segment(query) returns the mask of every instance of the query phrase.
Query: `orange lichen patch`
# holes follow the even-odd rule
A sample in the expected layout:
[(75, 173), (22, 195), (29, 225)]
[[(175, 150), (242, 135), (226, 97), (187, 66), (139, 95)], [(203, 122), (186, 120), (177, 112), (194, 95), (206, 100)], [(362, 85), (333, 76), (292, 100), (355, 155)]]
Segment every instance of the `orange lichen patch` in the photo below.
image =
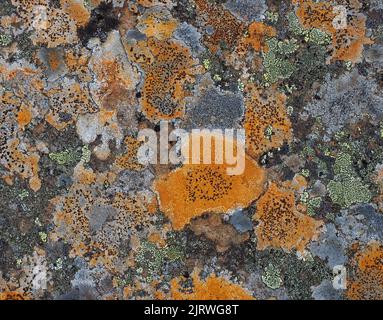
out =
[(256, 51), (258, 52), (262, 50), (267, 52), (267, 47), (265, 42), (268, 37), (272, 37), (276, 35), (276, 31), (274, 27), (265, 24), (261, 22), (254, 22), (249, 25), (248, 31), (248, 35), (242, 38), (237, 48), (237, 52), (246, 52), (247, 48), (250, 46)]
[(82, 26), (86, 25), (89, 20), (90, 16), (90, 12), (88, 11), (84, 5), (83, 1), (77, 0), (61, 0), (60, 2), (63, 9), (77, 24), (78, 26)]
[(83, 164), (80, 162), (74, 169), (74, 177), (75, 181), (79, 182), (79, 183), (88, 185), (94, 183), (96, 180), (96, 175), (92, 169), (90, 169), (84, 168)]
[(291, 140), (292, 134), (291, 123), (286, 110), (286, 95), (272, 90), (265, 91), (252, 85), (247, 88), (248, 93), (245, 99), (246, 109), (244, 127), (246, 131), (247, 151), (252, 157), (257, 158), (262, 154), (270, 149), (280, 147), (283, 143)]
[(295, 174), (292, 180), (283, 182), (282, 185), (285, 189), (286, 188), (290, 189), (299, 194), (301, 194), (307, 187), (307, 181), (305, 177), (299, 174)]
[[(147, 212), (147, 205), (152, 200), (150, 195), (138, 195), (117, 193), (112, 197), (105, 197), (97, 191), (105, 185), (100, 181), (85, 181), (85, 185), (75, 180), (68, 193), (64, 196), (56, 197), (50, 201), (55, 207), (54, 218), (55, 230), (50, 234), (50, 238), (55, 241), (62, 239), (69, 243), (72, 248), (70, 254), (71, 257), (79, 256), (88, 258), (90, 265), (95, 266), (100, 263), (112, 271), (116, 268), (116, 259), (119, 259), (120, 246), (128, 240), (134, 232), (138, 226), (146, 230), (149, 228), (151, 215)], [(120, 263), (126, 264), (125, 258), (121, 258)], [(93, 176), (92, 171), (89, 175)]]
[(331, 33), (335, 31), (335, 29), (333, 26), (333, 22), (336, 16), (336, 14), (331, 3), (325, 2), (314, 2), (311, 0), (297, 0), (296, 3), (300, 3), (296, 13), (300, 21), (305, 28), (316, 28), (331, 32)]
[(223, 252), (230, 248), (233, 245), (238, 245), (244, 242), (250, 238), (248, 233), (239, 234), (232, 225), (228, 224), (224, 224), (220, 215), (216, 214), (211, 214), (207, 217), (198, 217), (190, 223), (190, 229), (198, 236), (203, 235), (207, 238), (215, 243), (218, 252)]
[(98, 7), (102, 1), (103, 0), (89, 0), (89, 4), (93, 7)]
[(152, 243), (153, 243), (159, 246), (160, 247), (164, 247), (166, 246), (166, 242), (163, 238), (161, 234), (157, 232), (153, 232), (148, 236), (148, 240)]
[(28, 28), (34, 30), (31, 39), (35, 45), (45, 45), (49, 48), (53, 48), (62, 45), (68, 44), (77, 41), (77, 30), (76, 23), (67, 13), (60, 9), (53, 7), (45, 0), (37, 0), (33, 1), (27, 0), (12, 0), (12, 4), (17, 7), (17, 12), (20, 17)]
[(87, 82), (91, 81), (92, 80), (92, 76), (90, 74), (88, 66), (89, 58), (90, 58), (88, 50), (84, 48), (79, 51), (77, 51), (69, 49), (65, 51), (65, 61), (68, 71), (75, 74), (79, 77), (80, 81)]
[(55, 50), (49, 50), (48, 53), (47, 61), (51, 70), (54, 72), (57, 71), (61, 64), (61, 57), (59, 53)]
[(120, 103), (125, 102), (132, 101), (132, 88), (133, 90), (131, 75), (124, 70), (120, 62), (115, 59), (112, 60), (107, 59), (99, 61), (98, 60), (98, 64), (94, 66), (94, 70), (101, 84), (99, 92), (100, 96), (101, 96), (102, 106), (108, 109), (115, 109)]
[(133, 67), (127, 56), (121, 41), (120, 35), (118, 31), (111, 31), (107, 39), (98, 50), (95, 51), (89, 61), (89, 67), (96, 79), (95, 84), (92, 90), (92, 97), (96, 103), (106, 109), (111, 109), (118, 110), (122, 113), (131, 115), (129, 119), (133, 117), (134, 108), (132, 107), (137, 103), (134, 91), (139, 80), (138, 73)]
[[(154, 182), (154, 187), (159, 196), (160, 208), (170, 219), (174, 228), (178, 230), (183, 228), (191, 219), (200, 215), (205, 212), (221, 213), (240, 207), (246, 207), (260, 195), (263, 189), (264, 177), (264, 171), (249, 157), (245, 155), (243, 160), (244, 162), (244, 173), (236, 175), (228, 175), (228, 168), (233, 168), (226, 163), (220, 164), (216, 164), (214, 160), (212, 164), (185, 164), (181, 167), (169, 173), (164, 175)], [(210, 158), (215, 159), (214, 154)]]
[(8, 141), (0, 151), (1, 162), (8, 171), (13, 175), (18, 175), (24, 179), (29, 179), (29, 184), (31, 188), (35, 192), (39, 190), (41, 186), (41, 182), (38, 176), (39, 167), (38, 164), (40, 158), (38, 154), (31, 152), (27, 153), (26, 151), (20, 149), (20, 143), (19, 139), (13, 139)]
[(123, 288), (123, 298), (126, 299), (130, 298), (132, 294), (132, 290), (133, 291), (131, 287), (132, 286), (127, 286)]
[[(347, 10), (346, 15), (337, 9), (336, 4), (332, 4), (327, 2), (314, 2), (311, 0), (298, 0), (294, 2), (298, 4), (297, 15), (300, 21), (305, 28), (317, 28), (332, 35), (332, 42), (333, 50), (332, 59), (336, 60), (349, 61), (355, 63), (360, 61), (364, 45), (374, 43), (366, 36), (366, 18), (357, 11), (362, 7), (359, 1), (338, 1), (338, 4)], [(337, 25), (337, 20), (344, 20), (344, 25)], [(341, 17), (342, 13), (346, 16)]]
[(160, 41), (154, 38), (151, 38), (146, 41), (139, 42), (137, 47), (135, 44), (128, 49), (131, 60), (139, 64), (144, 70), (146, 75), (142, 93), (141, 106), (148, 119), (153, 121), (166, 120), (184, 116), (185, 98), (188, 94), (183, 87), (186, 82), (194, 82), (194, 76), (202, 71), (202, 67), (198, 65), (198, 61), (192, 57), (190, 50), (177, 41), (171, 40)]
[(343, 61), (349, 61), (355, 63), (360, 61), (362, 57), (363, 47), (366, 44), (371, 44), (374, 42), (372, 40), (365, 36), (366, 32), (366, 17), (360, 15), (356, 16), (352, 16), (348, 21), (348, 27), (343, 30), (337, 30), (334, 35), (333, 40), (334, 53), (332, 54), (333, 59)]
[(84, 114), (90, 112), (94, 112), (98, 109), (91, 100), (89, 92), (87, 88), (75, 82), (69, 82), (62, 88), (55, 88), (50, 90), (47, 94), (50, 99), (50, 111), (46, 114), (45, 119), (47, 122), (58, 130), (63, 130), (70, 124), (74, 122), (79, 114)]
[(354, 300), (383, 300), (383, 245), (377, 242), (371, 242), (363, 251), (357, 252), (353, 260), (353, 264), (357, 269), (347, 289), (347, 298)]
[(3, 122), (4, 125), (6, 120), (10, 121), (13, 116), (13, 111), (16, 111), (16, 119), (18, 124), (18, 128), (22, 130), (24, 129), (24, 127), (30, 123), (33, 117), (32, 113), (32, 109), (30, 105), (26, 105), (22, 98), (24, 98), (23, 93), (21, 98), (6, 90), (0, 97), (0, 105), (5, 107), (3, 109), (5, 112), (6, 106), (10, 108), (9, 111), (12, 112), (12, 117), (8, 116)]
[(172, 279), (171, 284), (171, 297), (175, 300), (253, 300), (254, 298), (248, 291), (237, 284), (232, 283), (225, 279), (218, 277), (214, 274), (209, 276), (205, 280), (201, 280), (198, 275), (198, 271), (194, 271), (191, 276), (193, 281), (193, 288), (191, 292), (183, 289), (180, 284), (181, 278)]
[(0, 97), (0, 163), (8, 172), (2, 174), (2, 178), (9, 184), (13, 184), (13, 177), (16, 175), (23, 179), (29, 179), (29, 184), (32, 190), (37, 191), (41, 188), (41, 183), (38, 174), (39, 168), (38, 164), (40, 156), (36, 153), (36, 149), (25, 141), (21, 140), (23, 133), (24, 127), (30, 123), (32, 119), (32, 107), (26, 104), (28, 102), (25, 98), (23, 92), (20, 92), (20, 97), (14, 94), (19, 94), (19, 88), (15, 88), (14, 92), (4, 91)]
[(4, 28), (8, 28), (16, 25), (20, 22), (20, 18), (15, 15), (11, 15), (13, 16), (2, 16), (0, 19), (0, 26)]
[(137, 29), (144, 33), (148, 38), (153, 37), (157, 38), (159, 40), (164, 40), (170, 38), (173, 33), (177, 27), (178, 21), (172, 17), (169, 11), (157, 8), (152, 10), (148, 11), (142, 16), (138, 20)]
[(264, 195), (257, 201), (257, 209), (253, 219), (259, 223), (256, 229), (257, 241), (257, 249), (263, 250), (269, 247), (277, 248), (281, 248), (289, 251), (295, 248), (299, 251), (303, 251), (308, 242), (317, 237), (320, 227), (323, 223), (301, 213), (296, 209), (294, 192), (290, 190), (279, 188), (276, 184), (272, 183)]
[(32, 118), (32, 114), (31, 109), (26, 107), (22, 106), (17, 114), (17, 118), (18, 124), (22, 129), (31, 122)]
[(127, 136), (124, 141), (126, 151), (127, 152), (120, 156), (116, 157), (114, 164), (118, 169), (118, 171), (127, 169), (132, 170), (138, 170), (143, 169), (143, 165), (142, 165), (138, 162), (137, 155), (138, 150), (142, 143), (135, 138), (130, 136)]
[(13, 291), (11, 292), (0, 292), (0, 300), (29, 300), (29, 298), (24, 294), (17, 292)]
[(201, 17), (206, 17), (205, 25), (213, 27), (213, 34), (204, 37), (204, 42), (213, 54), (224, 44), (224, 47), (230, 50), (235, 47), (245, 31), (245, 25), (234, 16), (230, 11), (225, 9), (222, 5), (213, 3), (206, 0), (195, 0), (197, 13)]

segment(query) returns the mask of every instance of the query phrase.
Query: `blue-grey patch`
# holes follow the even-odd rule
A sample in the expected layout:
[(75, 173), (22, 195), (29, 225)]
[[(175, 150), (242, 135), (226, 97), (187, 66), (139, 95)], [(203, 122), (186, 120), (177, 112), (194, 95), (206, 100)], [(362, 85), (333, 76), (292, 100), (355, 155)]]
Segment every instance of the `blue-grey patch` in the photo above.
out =
[(383, 240), (383, 215), (376, 212), (374, 206), (367, 204), (363, 204), (361, 205), (355, 206), (350, 209), (351, 213), (364, 216), (364, 223), (368, 228), (368, 234), (369, 238), (376, 240)]
[(345, 248), (346, 244), (344, 239), (339, 236), (334, 224), (326, 224), (326, 231), (319, 237), (318, 241), (314, 242), (310, 245), (310, 250), (314, 255), (319, 257), (322, 259), (327, 260), (328, 265), (332, 268), (337, 265), (343, 265), (347, 260), (345, 254)]
[(179, 25), (174, 34), (176, 39), (183, 41), (186, 45), (190, 47), (193, 54), (196, 55), (201, 54), (204, 50), (200, 42), (200, 40), (202, 36), (194, 26), (190, 25), (185, 22), (183, 22), (183, 23)]
[(343, 295), (341, 290), (336, 290), (333, 286), (332, 282), (329, 280), (323, 280), (321, 284), (316, 287), (313, 287), (312, 290), (313, 293), (312, 296), (315, 300), (341, 300), (343, 299)]
[(215, 87), (212, 87), (203, 92), (201, 97), (198, 98), (187, 103), (185, 119), (183, 125), (186, 129), (197, 128), (218, 129), (237, 128), (243, 117), (244, 111), (243, 99), (242, 95), (229, 92), (222, 92)]
[(127, 39), (130, 40), (132, 39), (137, 41), (141, 41), (146, 39), (146, 35), (140, 32), (139, 30), (135, 29), (130, 29), (126, 34)]
[(247, 216), (246, 216), (242, 210), (238, 210), (233, 213), (230, 218), (229, 221), (234, 227), (238, 232), (242, 233), (253, 230), (253, 225), (251, 219)]
[(247, 21), (254, 21), (254, 20), (258, 21), (264, 19), (264, 14), (267, 9), (267, 7), (264, 0), (228, 0), (224, 6), (228, 9), (238, 18)]
[[(318, 98), (312, 101), (305, 107), (305, 111), (313, 117), (320, 118), (327, 131), (330, 136), (340, 130), (345, 126), (349, 124), (355, 123), (362, 118), (364, 114), (369, 114), (373, 123), (375, 123), (383, 118), (383, 96), (377, 84), (374, 80), (359, 74), (356, 69), (351, 72), (346, 73), (337, 78), (327, 75), (325, 82), (317, 93)], [(324, 138), (328, 140), (328, 135)]]

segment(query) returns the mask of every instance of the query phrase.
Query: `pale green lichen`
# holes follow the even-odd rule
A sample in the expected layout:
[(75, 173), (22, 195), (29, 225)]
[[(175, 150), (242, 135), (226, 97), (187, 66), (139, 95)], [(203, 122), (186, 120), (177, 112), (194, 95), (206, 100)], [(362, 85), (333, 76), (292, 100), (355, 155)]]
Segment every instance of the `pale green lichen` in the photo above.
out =
[(352, 167), (352, 160), (351, 155), (345, 153), (341, 153), (337, 157), (333, 167), (334, 173), (337, 175), (353, 175), (354, 171)]
[(72, 152), (68, 150), (66, 150), (64, 151), (55, 153), (53, 152), (49, 154), (49, 158), (54, 161), (58, 164), (61, 165), (65, 165), (69, 163), (74, 162), (77, 160), (77, 156), (75, 152)]
[(146, 281), (150, 281), (154, 279), (158, 270), (160, 270), (165, 261), (170, 261), (170, 262), (179, 260), (183, 258), (183, 254), (181, 250), (177, 247), (173, 246), (167, 246), (163, 248), (159, 248), (154, 244), (145, 240), (142, 245), (137, 255), (136, 260), (139, 267), (142, 268), (142, 274), (146, 280)]
[(273, 134), (273, 127), (270, 125), (268, 125), (265, 130), (264, 133), (264, 134), (267, 139), (271, 139), (271, 138)]
[(291, 116), (292, 115), (294, 111), (294, 107), (292, 106), (287, 106), (287, 109), (286, 110), (288, 115)]
[(222, 79), (222, 78), (219, 74), (215, 74), (213, 77), (213, 80), (216, 81), (221, 81)]
[(315, 29), (315, 28), (306, 32), (304, 36), (305, 41), (311, 43), (315, 43), (315, 44), (323, 46), (328, 45), (331, 43), (331, 36), (328, 34), (318, 29)]
[(300, 199), (301, 202), (305, 204), (306, 203), (308, 202), (309, 197), (309, 193), (306, 191), (302, 193)]
[(286, 84), (284, 87), (285, 90), (284, 91), (289, 94), (292, 94), (294, 90), (296, 90), (297, 89), (295, 85), (294, 84), (292, 85)]
[(43, 232), (39, 232), (39, 236), (42, 242), (46, 243), (48, 238), (48, 237), (47, 233)]
[(275, 38), (271, 38), (266, 41), (266, 43), (270, 51), (282, 55), (289, 55), (295, 52), (299, 47), (298, 43), (297, 45), (297, 40), (295, 39), (280, 41)]
[(280, 288), (283, 282), (281, 275), (280, 270), (273, 265), (274, 264), (270, 264), (265, 268), (264, 273), (261, 278), (262, 278), (263, 283), (268, 287), (272, 289), (276, 289)]
[(37, 226), (42, 227), (42, 223), (40, 221), (38, 217), (36, 217), (36, 219), (34, 221)]
[(0, 46), (4, 46), (2, 47), (8, 46), (11, 42), (12, 44), (12, 37), (10, 35), (6, 34), (0, 34)]
[(345, 153), (341, 153), (337, 158), (334, 165), (334, 170), (335, 176), (334, 180), (330, 181), (327, 187), (331, 200), (335, 203), (339, 205), (343, 208), (347, 208), (354, 204), (361, 203), (366, 203), (370, 201), (372, 195), (367, 186), (357, 177), (355, 172), (352, 167), (352, 160), (351, 155)]
[(19, 197), (22, 201), (23, 199), (28, 197), (29, 195), (29, 191), (25, 189), (21, 191), (18, 196), (19, 196)]
[(295, 35), (303, 35), (305, 30), (301, 25), (298, 19), (298, 18), (294, 12), (290, 12), (288, 15), (289, 28), (291, 32)]
[(282, 58), (278, 57), (273, 52), (269, 52), (264, 55), (263, 64), (267, 73), (264, 74), (264, 78), (267, 83), (274, 83), (281, 79), (287, 79), (292, 75), (295, 70), (294, 65), (289, 61)]
[(266, 43), (269, 49), (267, 53), (263, 53), (263, 63), (265, 70), (264, 78), (266, 82), (270, 84), (276, 82), (281, 79), (287, 79), (293, 74), (296, 69), (293, 63), (289, 61), (288, 56), (295, 52), (298, 48), (297, 41), (294, 39), (290, 40), (280, 41), (275, 38), (271, 38), (266, 41)]
[(321, 204), (322, 199), (320, 197), (316, 197), (309, 200), (307, 206), (307, 214), (311, 216), (314, 216), (316, 213), (317, 209), (319, 209)]
[(245, 85), (239, 78), (238, 81), (238, 90), (241, 92), (243, 92), (245, 87)]
[(309, 178), (310, 172), (308, 169), (303, 169), (302, 168), (301, 173), (302, 176), (307, 178), (308, 176)]
[(265, 14), (266, 19), (272, 23), (274, 23), (274, 24), (278, 22), (279, 16), (278, 12), (274, 12), (266, 11)]
[(81, 161), (85, 163), (89, 162), (91, 157), (91, 152), (88, 146), (89, 145), (86, 145), (82, 147), (82, 150)]
[(211, 66), (211, 63), (209, 59), (204, 59), (203, 61), (203, 65), (206, 70), (209, 70)]
[(55, 262), (54, 269), (57, 270), (61, 270), (63, 266), (63, 260), (62, 258), (58, 258)]

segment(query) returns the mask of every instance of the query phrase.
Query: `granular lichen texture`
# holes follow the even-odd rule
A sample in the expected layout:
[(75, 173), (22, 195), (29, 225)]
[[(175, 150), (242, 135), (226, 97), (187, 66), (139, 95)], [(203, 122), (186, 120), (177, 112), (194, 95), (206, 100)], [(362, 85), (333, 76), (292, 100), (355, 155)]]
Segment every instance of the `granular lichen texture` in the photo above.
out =
[(0, 0), (0, 300), (315, 300), (383, 300), (383, 5), (381, 0), (248, 0)]

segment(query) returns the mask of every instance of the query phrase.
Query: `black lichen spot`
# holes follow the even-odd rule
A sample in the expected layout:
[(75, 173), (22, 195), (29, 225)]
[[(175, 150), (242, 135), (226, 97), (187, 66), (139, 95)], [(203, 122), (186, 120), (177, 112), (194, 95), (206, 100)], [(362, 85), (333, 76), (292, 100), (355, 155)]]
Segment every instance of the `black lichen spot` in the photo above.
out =
[(91, 13), (91, 17), (89, 23), (84, 27), (78, 29), (78, 35), (83, 45), (86, 46), (90, 38), (94, 37), (98, 37), (102, 42), (106, 42), (108, 32), (118, 27), (119, 21), (116, 17), (114, 12), (112, 3), (101, 3), (97, 8), (93, 9)]

